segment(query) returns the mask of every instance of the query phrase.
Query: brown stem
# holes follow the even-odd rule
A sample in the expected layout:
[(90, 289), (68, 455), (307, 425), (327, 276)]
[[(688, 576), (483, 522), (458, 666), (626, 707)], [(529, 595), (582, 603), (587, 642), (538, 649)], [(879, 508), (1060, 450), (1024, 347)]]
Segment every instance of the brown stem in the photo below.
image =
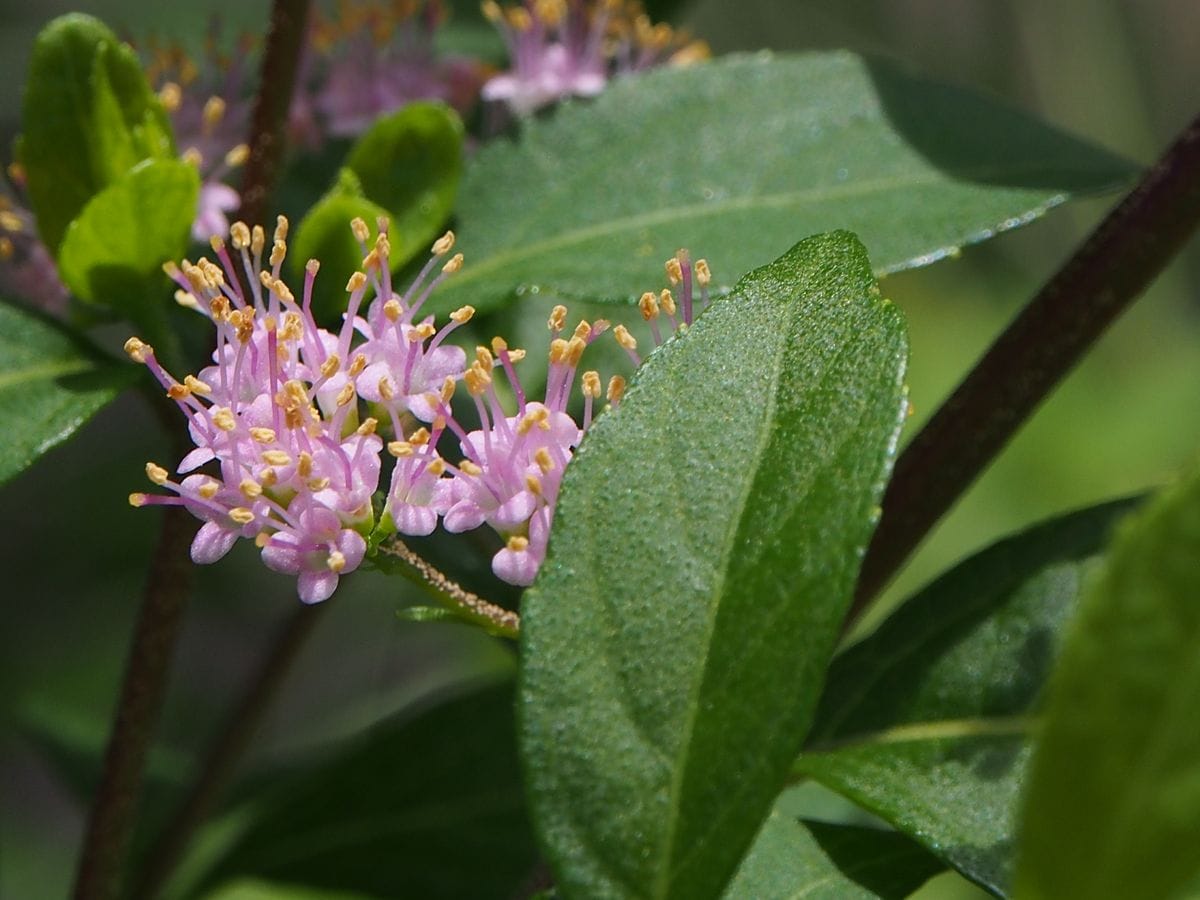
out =
[(263, 222), (266, 204), (277, 177), (284, 153), (286, 141), (286, 127), (309, 16), (310, 0), (274, 0), (260, 76), (260, 83), (252, 118), (251, 133), (247, 143), (251, 151), (243, 173), (239, 219), (251, 224)]
[(1107, 326), (1155, 279), (1200, 223), (1200, 121), (1198, 117), (1022, 311), (901, 455), (883, 501), (883, 515), (865, 559), (846, 626), (851, 625), (919, 543), (1005, 445), (1012, 435), (1101, 335)]
[(101, 782), (90, 813), (73, 895), (78, 900), (111, 900), (119, 895), (122, 873), (135, 821), (147, 756), (162, 705), (171, 660), (190, 588), (192, 569), (187, 550), (194, 530), (191, 518), (182, 507), (169, 507), (163, 513), (159, 538), (150, 567), (127, 663), (113, 728), (106, 752)]
[(136, 900), (156, 896), (179, 863), (197, 829), (214, 810), (287, 676), (295, 659), (311, 634), (327, 603), (298, 607), (283, 625), (238, 704), (199, 767), (199, 775), (146, 857), (147, 863), (131, 895)]

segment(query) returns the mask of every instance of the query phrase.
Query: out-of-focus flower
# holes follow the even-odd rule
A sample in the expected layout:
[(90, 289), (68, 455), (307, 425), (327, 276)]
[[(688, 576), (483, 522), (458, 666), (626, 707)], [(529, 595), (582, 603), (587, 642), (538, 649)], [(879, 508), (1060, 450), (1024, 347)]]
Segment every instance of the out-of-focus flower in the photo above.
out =
[(510, 70), (492, 78), (483, 87), (484, 100), (504, 102), (516, 115), (524, 116), (568, 96), (589, 97), (600, 94), (611, 77), (664, 64), (684, 65), (709, 57), (708, 46), (673, 31), (666, 23), (652, 24), (639, 3), (628, 0), (525, 0), (522, 4), (503, 7), (495, 0), (485, 0), (482, 7), (486, 17), (498, 28), (509, 48)]
[[(39, 237), (32, 213), (21, 204), (4, 179), (0, 177), (0, 295), (8, 299), (22, 301), (32, 307), (61, 317), (67, 312), (69, 293), (59, 277), (54, 261)], [(22, 185), (22, 172), (19, 166), (13, 165), (8, 171), (16, 185)]]
[(340, 137), (355, 136), (365, 131), (376, 118), (418, 100), (441, 100), (463, 113), (476, 102), (483, 79), (480, 65), (461, 57), (439, 57), (434, 48), (434, 35), (446, 17), (441, 0), (392, 0), (386, 3), (373, 0), (341, 0), (336, 18), (318, 18), (313, 28), (312, 46), (316, 56), (306, 78), (311, 94), (310, 103), (329, 134)]

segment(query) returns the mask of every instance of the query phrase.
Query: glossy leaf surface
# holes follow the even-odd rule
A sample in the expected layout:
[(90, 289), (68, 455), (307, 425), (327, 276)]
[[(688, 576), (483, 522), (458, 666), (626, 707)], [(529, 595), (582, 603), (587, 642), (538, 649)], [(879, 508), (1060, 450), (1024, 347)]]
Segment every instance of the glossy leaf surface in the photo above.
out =
[(730, 297), (714, 303), (685, 335), (669, 341), (642, 366), (621, 406), (594, 423), (565, 476), (547, 562), (522, 603), (522, 749), (534, 813), (546, 851), (567, 897), (718, 897), (772, 806), (807, 728), (889, 468), (903, 411), (906, 341), (899, 311), (879, 298), (864, 249), (852, 235), (837, 233), (804, 240), (778, 261), (746, 276)]
[(872, 635), (836, 659), (797, 772), (838, 791), (925, 845), (969, 878), (1002, 895), (1011, 878), (1015, 806), (1029, 757), (1028, 734), (1033, 724), (1037, 699), (1055, 658), (1063, 625), (1074, 608), (1081, 586), (1116, 521), (1132, 507), (1127, 500), (1075, 513), (1008, 539), (967, 560), (901, 606)]
[(1061, 661), (1051, 684), (1044, 725), (1031, 768), (1023, 814), (1016, 896), (1023, 898), (1087, 897), (1096, 900), (1196, 896), (1187, 890), (1200, 876), (1200, 738), (1195, 715), (1200, 705), (1200, 475), (1168, 491), (1121, 529), (1098, 578), (1090, 585), (1064, 643)]
[(787, 56), (726, 57), (708, 64), (618, 79), (594, 102), (567, 105), (546, 121), (531, 121), (515, 144), (495, 143), (481, 151), (466, 174), (457, 211), (467, 266), (437, 301), (446, 310), (468, 302), (480, 308), (504, 302), (518, 289), (625, 302), (660, 284), (663, 261), (682, 245), (711, 260), (718, 286), (780, 255), (798, 236), (839, 227), (859, 233), (878, 273), (926, 264), (977, 241), (1035, 218), (1073, 193), (1113, 187), (1132, 175), (1132, 167), (1111, 155), (968, 91), (914, 78), (884, 64), (837, 52)]

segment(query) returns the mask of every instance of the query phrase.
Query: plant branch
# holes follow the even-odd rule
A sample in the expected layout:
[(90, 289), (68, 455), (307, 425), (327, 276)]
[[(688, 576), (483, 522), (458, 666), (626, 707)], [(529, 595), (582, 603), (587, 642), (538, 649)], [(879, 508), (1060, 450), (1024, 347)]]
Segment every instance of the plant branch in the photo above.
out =
[(1115, 319), (1157, 277), (1200, 223), (1200, 118), (1196, 119), (1021, 312), (900, 456), (883, 502), (883, 514), (861, 569), (856, 597), (846, 621), (849, 627), (920, 542), (1006, 444), (1009, 439)]
[(188, 549), (192, 535), (191, 518), (182, 507), (168, 507), (163, 513), (159, 538), (151, 563), (127, 663), (113, 727), (105, 757), (101, 781), (87, 825), (73, 896), (78, 900), (111, 900), (119, 895), (121, 877), (135, 822), (148, 752), (159, 717), (172, 658), (192, 578)]
[(248, 142), (250, 153), (243, 174), (239, 219), (251, 224), (262, 223), (268, 198), (276, 181), (286, 145), (286, 127), (309, 18), (310, 0), (274, 0), (260, 75), (260, 84), (252, 117), (251, 132)]
[(199, 767), (199, 774), (159, 837), (146, 856), (147, 864), (131, 894), (133, 898), (151, 898), (157, 895), (182, 858), (194, 834), (216, 807), (298, 655), (308, 639), (328, 603), (297, 607), (282, 626), (242, 697)]

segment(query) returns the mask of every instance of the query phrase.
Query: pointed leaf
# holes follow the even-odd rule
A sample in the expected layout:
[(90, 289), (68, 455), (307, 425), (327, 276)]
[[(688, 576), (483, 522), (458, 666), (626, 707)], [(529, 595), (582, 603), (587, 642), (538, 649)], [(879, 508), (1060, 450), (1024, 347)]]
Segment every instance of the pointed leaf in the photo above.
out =
[(440, 295), (443, 310), (467, 303), (480, 308), (504, 302), (518, 287), (618, 302), (635, 298), (661, 279), (662, 261), (682, 245), (711, 258), (719, 285), (781, 254), (795, 235), (842, 227), (860, 234), (879, 273), (921, 265), (1037, 217), (1072, 193), (1111, 187), (1132, 176), (1131, 165), (979, 95), (905, 75), (890, 66), (837, 52), (787, 56), (728, 57), (708, 64), (619, 79), (594, 102), (564, 106), (549, 121), (531, 121), (516, 144), (496, 142), (482, 150), (466, 174), (457, 211), (467, 266)]
[(815, 722), (796, 770), (852, 799), (924, 845), (972, 880), (1001, 895), (1009, 883), (1014, 839), (1014, 807), (1029, 756), (1028, 735), (1038, 695), (1055, 657), (1061, 628), (1074, 607), (1083, 578), (1093, 566), (1115, 522), (1132, 507), (1132, 501), (1120, 501), (1068, 515), (1008, 539), (967, 560), (902, 605), (871, 636), (842, 654), (833, 664)]
[(27, 174), (29, 195), (42, 239), (55, 256), (68, 225), (94, 195), (145, 158), (168, 158), (174, 154), (171, 130), (163, 107), (149, 86), (134, 52), (119, 42), (106, 26), (90, 16), (74, 13), (55, 19), (40, 33), (34, 47), (21, 119), (25, 129), (20, 146), (20, 160)]
[(724, 896), (724, 900), (898, 900), (902, 900), (946, 867), (927, 851), (903, 835), (873, 828), (798, 821), (776, 810), (772, 812)]
[(905, 335), (900, 313), (878, 296), (864, 250), (852, 235), (837, 233), (804, 240), (781, 259), (744, 277), (731, 297), (713, 304), (685, 335), (668, 342), (645, 363), (619, 408), (597, 420), (565, 475), (548, 561), (522, 602), (522, 746), (532, 804), (542, 839), (566, 896), (718, 897), (770, 809), (804, 736), (870, 532), (904, 408)]
[(0, 443), (0, 484), (13, 477), (52, 447), (66, 440), (88, 419), (109, 402), (133, 379), (136, 369), (108, 360), (89, 348), (56, 323), (0, 303), (0, 431), (5, 437)]
[(1031, 768), (1021, 819), (1021, 855), (1016, 882), (1019, 898), (1086, 897), (1090, 900), (1153, 899), (1189, 896), (1200, 875), (1200, 730), (1196, 722), (1200, 691), (1200, 474), (1167, 491), (1120, 530), (1098, 578), (1091, 583), (1064, 643), (1061, 660), (1052, 680), (1043, 728)]

